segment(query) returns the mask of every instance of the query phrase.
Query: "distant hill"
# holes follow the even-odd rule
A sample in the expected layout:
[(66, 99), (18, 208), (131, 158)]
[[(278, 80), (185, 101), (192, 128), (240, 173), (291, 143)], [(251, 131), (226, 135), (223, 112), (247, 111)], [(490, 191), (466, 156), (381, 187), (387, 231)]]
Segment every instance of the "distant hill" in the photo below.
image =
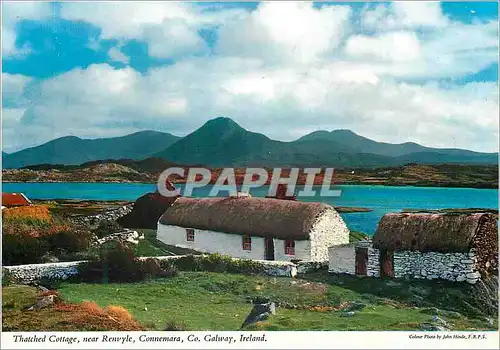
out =
[(36, 147), (29, 148), (7, 155), (3, 156), (4, 163), (3, 168), (17, 168), (39, 164), (53, 164), (76, 165), (95, 160), (128, 158), (126, 159), (143, 159), (154, 153), (159, 151), (177, 141), (179, 137), (166, 133), (151, 131), (142, 131), (121, 137), (94, 139), (83, 139), (73, 136), (69, 136), (56, 139)]
[(229, 118), (220, 117), (206, 122), (203, 126), (165, 149), (154, 156), (182, 164), (204, 164), (208, 166), (323, 166), (342, 167), (370, 167), (395, 166), (410, 163), (448, 163), (497, 164), (499, 158), (496, 153), (489, 154), (457, 149), (439, 149), (431, 148), (412, 143), (394, 144), (377, 142), (356, 134), (350, 130), (317, 131), (291, 142), (281, 142), (270, 139), (264, 135), (246, 130)]
[(300, 140), (305, 140), (321, 142), (331, 142), (332, 147), (337, 147), (338, 144), (347, 145), (351, 148), (352, 152), (367, 153), (393, 157), (397, 157), (397, 163), (403, 164), (408, 162), (425, 163), (440, 163), (444, 162), (459, 163), (469, 163), (473, 162), (478, 163), (495, 164), (498, 160), (498, 153), (480, 153), (462, 149), (444, 148), (433, 148), (420, 145), (416, 143), (410, 142), (395, 144), (380, 142), (375, 141), (359, 135), (349, 130), (340, 129), (329, 132), (323, 130), (314, 132), (304, 136)]
[(251, 163), (254, 161), (259, 164), (269, 158), (280, 148), (281, 142), (272, 140), (261, 134), (250, 132), (244, 129), (229, 118), (220, 117), (215, 119), (210, 120), (201, 127), (160, 152), (153, 154), (153, 157), (163, 158), (175, 162), (189, 165), (196, 164), (203, 164), (213, 166), (223, 166), (236, 165), (242, 163)]
[(359, 167), (368, 168), (401, 166), (408, 163), (425, 164), (461, 164), (498, 165), (498, 153), (481, 153), (468, 150), (431, 148), (410, 142), (398, 144), (378, 142), (359, 135), (349, 130), (316, 131), (291, 142), (276, 141), (260, 133), (248, 131), (229, 118), (220, 117), (208, 121), (198, 129), (182, 138), (166, 133), (151, 131), (144, 131), (122, 137), (88, 140), (72, 136), (60, 138), (39, 146), (30, 148), (8, 155), (3, 155), (4, 168), (19, 168), (33, 165), (46, 164), (76, 165), (93, 161), (128, 159), (134, 161), (150, 158), (157, 160), (148, 160), (152, 167), (158, 166), (158, 159), (187, 166), (202, 165), (213, 167), (246, 167), (253, 166), (276, 167), (333, 167), (340, 168)]
[(234, 166), (265, 166), (270, 167), (279, 166), (283, 167), (298, 166), (334, 166), (338, 167), (351, 166), (355, 164), (362, 166), (390, 165), (394, 162), (392, 158), (376, 155), (355, 153), (349, 146), (338, 144), (332, 148), (332, 143), (313, 140), (300, 140), (292, 142), (284, 142), (273, 140), (264, 135), (246, 130), (229, 118), (220, 117), (211, 120), (195, 131), (168, 147), (163, 151), (152, 156), (167, 159), (173, 162), (187, 165), (202, 164), (213, 167)]

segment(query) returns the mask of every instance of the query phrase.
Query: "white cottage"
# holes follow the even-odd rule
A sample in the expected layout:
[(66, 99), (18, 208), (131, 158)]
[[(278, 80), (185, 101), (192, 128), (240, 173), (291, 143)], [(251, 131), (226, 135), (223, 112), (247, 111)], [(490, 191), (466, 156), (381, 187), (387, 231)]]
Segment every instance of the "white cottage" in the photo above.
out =
[(340, 216), (333, 207), (322, 203), (304, 202), (266, 198), (239, 197), (215, 198), (191, 198), (179, 197), (165, 212), (159, 219), (157, 237), (163, 243), (206, 253), (218, 253), (238, 258), (286, 261), (296, 260), (311, 261), (328, 261), (328, 247), (349, 243), (349, 230)]

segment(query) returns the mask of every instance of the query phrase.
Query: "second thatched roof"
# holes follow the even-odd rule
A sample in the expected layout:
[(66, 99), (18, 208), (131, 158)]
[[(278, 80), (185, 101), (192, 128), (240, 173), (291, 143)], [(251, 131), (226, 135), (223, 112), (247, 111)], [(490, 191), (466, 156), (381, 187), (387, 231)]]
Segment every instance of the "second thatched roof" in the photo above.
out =
[[(393, 251), (406, 250), (428, 252), (432, 251), (445, 253), (450, 252), (466, 252), (471, 248), (475, 236), (482, 223), (486, 220), (496, 220), (492, 214), (484, 213), (459, 214), (454, 213), (391, 213), (383, 216), (379, 223), (377, 230), (373, 238), (373, 244), (374, 248)], [(495, 231), (490, 234), (497, 234)]]
[(261, 236), (269, 236), (284, 239), (305, 240), (309, 239), (309, 234), (315, 222), (324, 212), (335, 209), (328, 205), (321, 203), (304, 202), (262, 198), (243, 197), (239, 198), (192, 198), (180, 197), (165, 212), (159, 220), (160, 224), (244, 235)]

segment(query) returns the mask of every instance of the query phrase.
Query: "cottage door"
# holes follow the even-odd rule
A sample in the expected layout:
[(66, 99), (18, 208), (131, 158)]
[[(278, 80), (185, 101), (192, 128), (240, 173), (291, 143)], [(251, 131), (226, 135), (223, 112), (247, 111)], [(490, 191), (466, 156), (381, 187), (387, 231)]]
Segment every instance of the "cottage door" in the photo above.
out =
[(275, 259), (274, 252), (274, 241), (272, 237), (267, 236), (265, 239), (265, 260), (273, 260)]
[(380, 276), (383, 277), (394, 277), (393, 258), (393, 252), (391, 251), (380, 251)]
[(368, 252), (368, 248), (364, 247), (356, 247), (355, 262), (355, 274), (358, 275), (366, 276), (367, 274)]

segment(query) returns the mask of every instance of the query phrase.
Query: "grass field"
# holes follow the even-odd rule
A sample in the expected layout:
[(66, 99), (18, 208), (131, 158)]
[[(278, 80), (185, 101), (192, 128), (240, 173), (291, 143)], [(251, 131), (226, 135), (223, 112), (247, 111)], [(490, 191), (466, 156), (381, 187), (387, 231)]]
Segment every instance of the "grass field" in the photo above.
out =
[[(182, 272), (178, 277), (160, 279), (134, 284), (81, 284), (63, 283), (58, 290), (64, 301), (71, 304), (78, 304), (84, 302), (95, 302), (101, 309), (111, 305), (121, 305), (148, 330), (161, 330), (168, 323), (184, 324), (187, 330), (238, 330), (252, 306), (246, 299), (252, 296), (267, 296), (288, 308), (278, 307), (276, 315), (256, 326), (260, 330), (417, 330), (421, 322), (429, 322), (432, 316), (427, 309), (410, 306), (395, 300), (384, 298), (368, 293), (361, 293), (345, 286), (298, 279), (201, 272)], [(3, 288), (3, 319), (4, 329), (12, 329), (23, 330), (19, 318), (29, 317), (31, 326), (39, 320), (41, 330), (56, 330), (61, 328), (57, 321), (49, 321), (60, 316), (59, 312), (50, 310), (32, 311), (20, 311), (23, 303), (13, 301), (24, 297), (26, 305), (26, 293), (34, 298), (33, 290), (28, 287), (9, 286)], [(453, 330), (485, 330), (491, 328), (485, 320), (455, 314), (451, 317), (439, 316), (453, 324)], [(342, 317), (340, 312), (334, 310), (340, 305), (354, 301), (362, 302), (367, 306), (352, 317)]]

